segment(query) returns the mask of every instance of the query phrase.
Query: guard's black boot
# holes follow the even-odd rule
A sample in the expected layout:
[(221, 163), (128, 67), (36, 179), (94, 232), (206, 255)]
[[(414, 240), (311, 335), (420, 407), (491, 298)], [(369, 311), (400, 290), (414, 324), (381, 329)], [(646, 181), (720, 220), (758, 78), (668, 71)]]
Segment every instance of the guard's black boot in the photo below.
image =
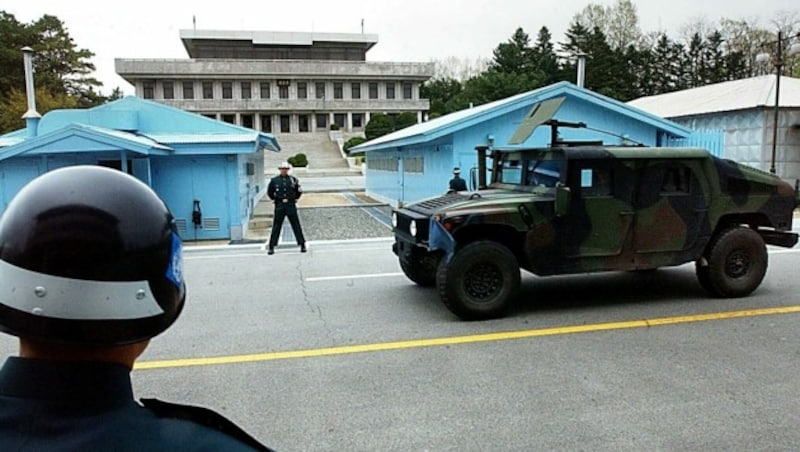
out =
[(302, 254), (303, 253), (307, 252), (307, 249), (305, 244), (303, 244), (300, 246), (300, 250)]
[(268, 250), (268, 255), (273, 255), (274, 253), (274, 249), (273, 247), (269, 247)]

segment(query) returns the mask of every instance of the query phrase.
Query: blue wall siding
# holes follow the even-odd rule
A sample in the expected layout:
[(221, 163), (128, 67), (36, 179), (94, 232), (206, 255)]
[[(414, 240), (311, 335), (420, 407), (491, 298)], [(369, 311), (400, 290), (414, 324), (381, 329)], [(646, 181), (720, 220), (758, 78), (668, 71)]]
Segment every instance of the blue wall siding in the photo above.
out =
[[(227, 201), (236, 197), (230, 174), (231, 166), (235, 172), (235, 162), (228, 162), (226, 156), (174, 156), (167, 158), (153, 158), (151, 163), (153, 176), (153, 187), (170, 209), (180, 224), (185, 224), (185, 230), (180, 230), (183, 240), (202, 239), (226, 239), (230, 237), (230, 227), (237, 222), (238, 214), (232, 215), (228, 205), (233, 204), (238, 212), (238, 204)], [(194, 228), (192, 221), (192, 208), (194, 199), (200, 200), (204, 223), (203, 228)], [(209, 223), (215, 223), (218, 219), (218, 227), (209, 227)]]
[(7, 208), (8, 204), (17, 192), (30, 181), (42, 173), (42, 159), (34, 158), (27, 158), (25, 159), (11, 159), (0, 162), (0, 190), (2, 190), (3, 212)]
[[(394, 205), (401, 200), (401, 185), (402, 181), (400, 175), (395, 171), (378, 170), (371, 168), (368, 162), (365, 176), (365, 187), (367, 194), (375, 197), (380, 200)], [(367, 155), (367, 161), (381, 159), (393, 159), (396, 161), (402, 156), (397, 148), (389, 148), (384, 150), (369, 152)], [(400, 164), (398, 163), (398, 169)]]

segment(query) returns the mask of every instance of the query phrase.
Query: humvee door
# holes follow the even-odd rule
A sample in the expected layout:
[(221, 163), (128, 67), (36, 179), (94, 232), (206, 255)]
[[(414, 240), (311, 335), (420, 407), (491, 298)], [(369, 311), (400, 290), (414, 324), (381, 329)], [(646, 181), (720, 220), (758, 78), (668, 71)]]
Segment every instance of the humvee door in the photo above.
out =
[(634, 187), (633, 170), (620, 159), (593, 159), (582, 161), (570, 161), (567, 182), (572, 194), (568, 215), (563, 218), (564, 224), (562, 239), (563, 253), (567, 271), (593, 271), (617, 269), (624, 269), (629, 265), (623, 257), (629, 239), (634, 218), (634, 210), (632, 204), (632, 194)]

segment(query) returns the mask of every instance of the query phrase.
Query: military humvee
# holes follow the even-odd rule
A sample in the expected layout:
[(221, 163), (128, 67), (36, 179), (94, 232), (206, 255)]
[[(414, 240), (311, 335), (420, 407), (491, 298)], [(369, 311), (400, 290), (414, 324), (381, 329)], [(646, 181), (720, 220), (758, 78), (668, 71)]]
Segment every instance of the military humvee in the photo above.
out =
[[(520, 268), (540, 276), (609, 271), (643, 271), (695, 261), (699, 285), (718, 297), (742, 297), (756, 289), (766, 274), (768, 256), (765, 244), (793, 248), (799, 237), (791, 232), (793, 211), (798, 204), (797, 190), (777, 176), (714, 156), (702, 149), (680, 148), (613, 147), (595, 144), (557, 142), (553, 147), (534, 149), (478, 147), (477, 191), (450, 193), (397, 209), (393, 212), (394, 250), (407, 277), (421, 286), (436, 286), (443, 303), (461, 319), (482, 319), (503, 316), (520, 285)], [(486, 184), (487, 157), (491, 158), (491, 182)], [(555, 138), (558, 121), (549, 121)]]

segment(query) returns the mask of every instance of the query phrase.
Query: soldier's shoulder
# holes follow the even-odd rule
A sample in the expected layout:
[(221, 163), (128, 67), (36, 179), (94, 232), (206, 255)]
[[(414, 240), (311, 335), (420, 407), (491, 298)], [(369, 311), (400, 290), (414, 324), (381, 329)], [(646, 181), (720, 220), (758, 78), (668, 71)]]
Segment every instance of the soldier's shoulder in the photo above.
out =
[[(272, 451), (228, 419), (215, 411), (202, 407), (165, 402), (157, 399), (141, 399), (140, 401), (145, 408), (155, 414), (158, 418), (185, 421), (195, 425), (201, 430), (209, 430), (223, 435), (220, 441), (229, 443), (223, 446), (229, 450), (237, 447), (243, 450)], [(200, 437), (194, 438), (199, 441)]]

